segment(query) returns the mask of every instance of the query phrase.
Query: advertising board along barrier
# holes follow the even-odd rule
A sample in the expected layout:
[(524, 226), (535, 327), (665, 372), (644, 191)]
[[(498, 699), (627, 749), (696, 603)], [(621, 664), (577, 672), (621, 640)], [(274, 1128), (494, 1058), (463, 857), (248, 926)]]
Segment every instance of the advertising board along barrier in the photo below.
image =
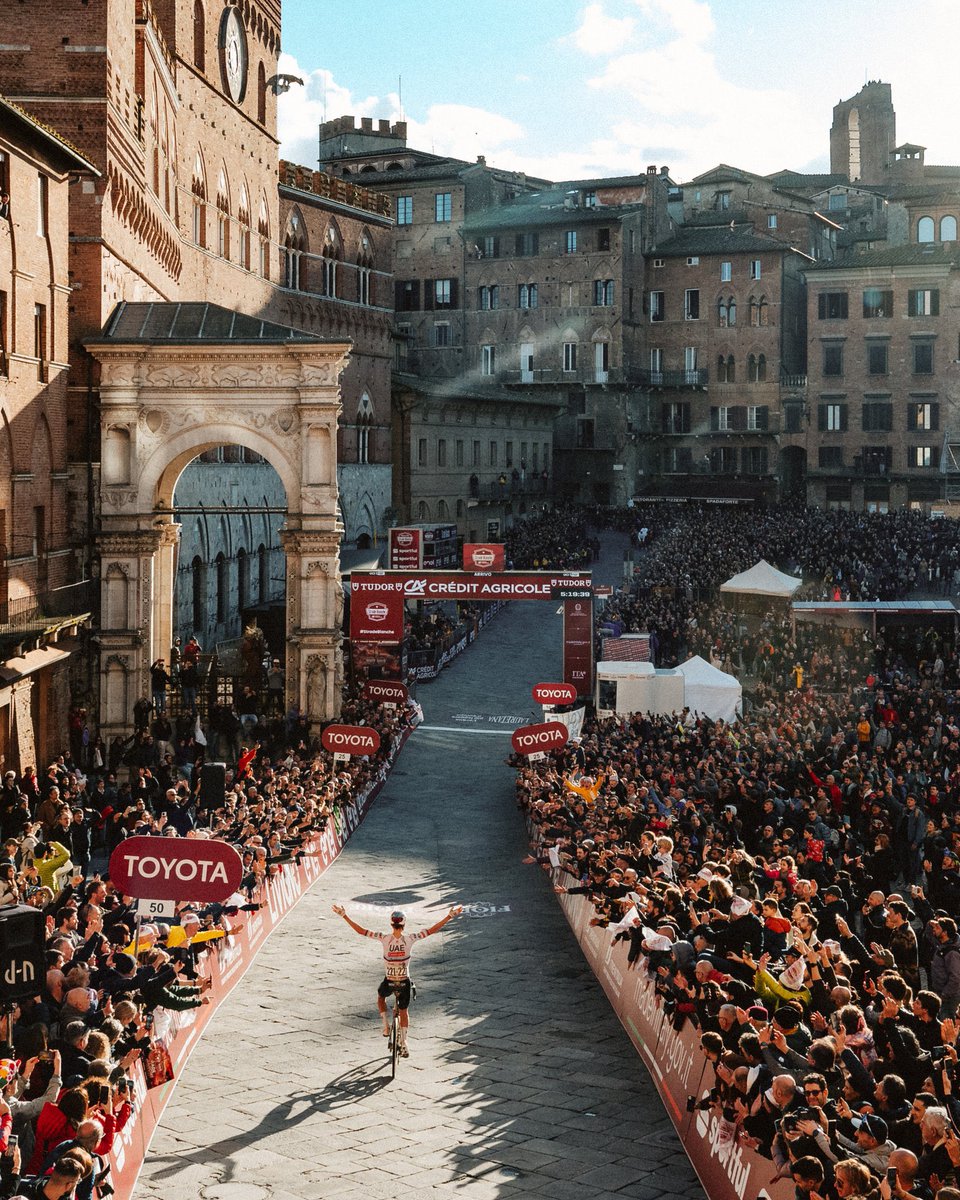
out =
[(537, 704), (551, 706), (559, 706), (573, 704), (577, 698), (577, 693), (573, 685), (565, 683), (538, 683), (532, 690), (532, 697)]
[(516, 753), (525, 755), (542, 754), (562, 748), (568, 740), (568, 728), (557, 721), (519, 727), (512, 733), (512, 744)]
[[(731, 1138), (728, 1124), (714, 1111), (686, 1112), (689, 1097), (703, 1098), (714, 1084), (714, 1072), (700, 1048), (699, 1031), (687, 1020), (678, 1031), (661, 1005), (642, 961), (634, 970), (628, 966), (626, 942), (614, 943), (610, 929), (589, 925), (596, 912), (591, 902), (581, 895), (562, 894), (559, 900), (569, 923), (592, 970), (627, 1033), (644, 1062), (709, 1200), (795, 1200), (792, 1180), (770, 1181), (777, 1172), (773, 1162)], [(560, 871), (553, 871), (554, 882), (561, 882)]]
[(234, 928), (230, 937), (208, 944), (197, 965), (200, 978), (212, 980), (207, 994), (210, 1004), (181, 1012), (157, 1009), (153, 1036), (169, 1050), (175, 1078), (164, 1085), (148, 1088), (142, 1064), (138, 1061), (128, 1072), (134, 1084), (135, 1115), (123, 1130), (117, 1133), (110, 1156), (114, 1200), (131, 1200), (152, 1137), (192, 1050), (198, 1043), (208, 1021), (249, 969), (263, 944), (310, 887), (333, 862), (352, 833), (356, 830), (385, 782), (389, 767), (413, 730), (408, 728), (400, 735), (387, 762), (382, 765), (377, 779), (350, 805), (340, 808), (338, 820), (329, 821), (325, 830), (314, 838), (309, 848), (321, 856), (283, 864), (278, 874), (257, 888), (252, 899), (262, 907)]
[(370, 701), (393, 705), (406, 704), (408, 697), (408, 689), (403, 683), (391, 680), (384, 680), (368, 679), (364, 685), (363, 692), (363, 698)]
[(380, 738), (377, 731), (367, 726), (352, 726), (337, 724), (326, 726), (321, 735), (321, 743), (324, 749), (337, 755), (368, 756), (376, 753), (380, 747)]
[(161, 901), (194, 901), (200, 903), (217, 903), (224, 900), (239, 888), (243, 874), (242, 860), (234, 847), (219, 839), (190, 839), (135, 836), (120, 843), (111, 854), (109, 865), (110, 878), (120, 892), (138, 899)]

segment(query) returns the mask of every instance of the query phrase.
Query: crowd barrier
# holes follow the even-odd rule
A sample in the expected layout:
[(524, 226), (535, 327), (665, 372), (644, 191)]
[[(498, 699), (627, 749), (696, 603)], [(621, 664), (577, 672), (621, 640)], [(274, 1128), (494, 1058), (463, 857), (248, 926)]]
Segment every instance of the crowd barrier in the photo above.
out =
[(461, 625), (436, 648), (428, 651), (412, 651), (408, 654), (407, 677), (409, 681), (424, 681), (436, 678), (445, 666), (467, 648), (476, 638), (479, 632), (505, 605), (505, 601), (496, 601), (485, 604), (483, 613)]
[[(689, 1097), (703, 1098), (714, 1084), (713, 1070), (700, 1049), (699, 1033), (687, 1020), (678, 1033), (657, 1000), (653, 983), (643, 971), (628, 969), (626, 942), (614, 942), (610, 929), (589, 925), (596, 913), (593, 905), (584, 896), (562, 894), (559, 898), (566, 917), (591, 968), (631, 1040), (639, 1052), (709, 1200), (794, 1200), (794, 1187), (790, 1179), (771, 1182), (777, 1170), (772, 1161), (725, 1137), (724, 1123), (714, 1112), (686, 1111)], [(555, 871), (555, 882), (562, 882), (560, 873)]]
[(262, 905), (227, 938), (217, 944), (218, 948), (201, 957), (199, 973), (210, 978), (209, 1005), (179, 1013), (161, 1009), (155, 1010), (154, 1041), (161, 1041), (170, 1055), (174, 1077), (167, 1083), (148, 1088), (143, 1066), (138, 1062), (130, 1072), (134, 1085), (136, 1118), (117, 1136), (110, 1158), (115, 1200), (130, 1200), (154, 1133), (189, 1056), (212, 1016), (249, 969), (264, 942), (335, 858), (361, 821), (386, 780), (389, 768), (412, 730), (408, 727), (397, 740), (393, 752), (382, 766), (376, 781), (352, 805), (339, 809), (323, 834), (315, 838), (311, 849), (320, 851), (320, 856), (283, 864), (278, 874), (261, 887), (253, 899)]

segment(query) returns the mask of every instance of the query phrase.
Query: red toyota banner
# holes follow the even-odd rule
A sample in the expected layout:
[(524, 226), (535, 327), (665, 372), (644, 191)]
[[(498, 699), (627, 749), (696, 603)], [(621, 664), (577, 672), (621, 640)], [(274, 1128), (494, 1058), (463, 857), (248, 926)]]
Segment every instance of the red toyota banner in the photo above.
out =
[(121, 893), (140, 899), (184, 901), (216, 903), (224, 900), (239, 888), (243, 873), (241, 858), (231, 844), (218, 840), (134, 836), (120, 843), (110, 856), (109, 869), (110, 879)]
[(564, 680), (572, 685), (580, 696), (590, 696), (593, 690), (594, 658), (594, 629), (592, 600), (563, 600), (563, 668)]
[(515, 751), (520, 754), (544, 753), (562, 748), (568, 740), (569, 732), (567, 726), (559, 722), (548, 722), (517, 728), (512, 735), (512, 744)]
[(321, 733), (321, 744), (327, 751), (338, 754), (363, 756), (375, 754), (380, 746), (380, 737), (376, 730), (366, 726), (350, 726), (338, 724), (333, 724), (326, 727)]
[(370, 679), (364, 684), (363, 693), (363, 698), (373, 702), (393, 704), (406, 704), (408, 697), (408, 690), (404, 684), (390, 680), (374, 680)]
[(573, 704), (577, 697), (576, 688), (567, 683), (541, 683), (532, 688), (532, 696), (535, 702), (541, 705), (566, 705)]
[(351, 590), (350, 623), (350, 640), (383, 643), (401, 643), (404, 636), (404, 597), (400, 591), (358, 594), (355, 585)]
[[(351, 575), (352, 604), (399, 595), (408, 599), (499, 600), (551, 600), (555, 589), (590, 590), (592, 586), (591, 573), (525, 572), (510, 572), (479, 576), (463, 572), (402, 572), (384, 571), (364, 573), (353, 571)], [(353, 633), (353, 620), (351, 620), (351, 637)]]
[(465, 543), (463, 547), (463, 567), (465, 571), (474, 572), (480, 572), (503, 571), (505, 564), (505, 548), (503, 544), (491, 543), (481, 544)]

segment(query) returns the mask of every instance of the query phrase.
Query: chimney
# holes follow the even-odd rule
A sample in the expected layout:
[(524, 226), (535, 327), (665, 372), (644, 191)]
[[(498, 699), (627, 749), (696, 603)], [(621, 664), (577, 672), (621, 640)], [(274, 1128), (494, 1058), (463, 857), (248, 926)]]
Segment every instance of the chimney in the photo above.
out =
[(372, 118), (365, 117), (361, 119), (361, 130), (365, 133), (373, 133), (373, 123)]
[(485, 155), (477, 155), (477, 164), (482, 166), (486, 166), (486, 160)]

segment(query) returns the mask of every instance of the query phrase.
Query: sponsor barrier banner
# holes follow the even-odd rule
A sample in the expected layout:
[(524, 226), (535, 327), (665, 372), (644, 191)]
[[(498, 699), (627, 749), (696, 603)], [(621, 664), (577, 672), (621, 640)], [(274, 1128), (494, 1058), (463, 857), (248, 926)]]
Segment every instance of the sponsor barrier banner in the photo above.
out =
[[(653, 983), (641, 966), (635, 969), (628, 968), (626, 943), (613, 944), (611, 931), (589, 923), (596, 913), (593, 906), (583, 895), (561, 895), (558, 900), (593, 972), (645, 1064), (709, 1200), (794, 1200), (792, 1180), (770, 1181), (777, 1170), (772, 1162), (730, 1138), (727, 1124), (714, 1112), (686, 1112), (688, 1097), (702, 1098), (713, 1086), (714, 1074), (701, 1050), (698, 1031), (687, 1021), (677, 1032), (669, 1015), (659, 1005)], [(554, 881), (559, 882), (562, 874), (555, 870)]]
[(150, 1142), (187, 1059), (217, 1008), (244, 976), (264, 942), (315, 881), (325, 872), (362, 820), (386, 780), (389, 767), (410, 734), (410, 728), (401, 735), (389, 760), (383, 764), (373, 785), (351, 805), (335, 809), (335, 817), (313, 841), (311, 849), (320, 851), (320, 857), (305, 858), (300, 864), (286, 863), (253, 897), (262, 907), (234, 930), (231, 936), (208, 946), (214, 947), (200, 957), (199, 974), (211, 980), (208, 1005), (181, 1013), (157, 1008), (153, 1033), (169, 1053), (174, 1070), (174, 1080), (160, 1086), (148, 1088), (142, 1064), (137, 1062), (129, 1072), (134, 1084), (136, 1115), (116, 1137), (109, 1159), (116, 1200), (131, 1200)]
[(242, 859), (230, 844), (218, 839), (177, 839), (135, 836), (120, 843), (111, 855), (109, 863), (110, 878), (122, 893), (140, 899), (160, 901), (195, 901), (205, 903), (217, 903), (224, 900), (239, 888), (243, 875)]
[(564, 681), (571, 684), (576, 690), (578, 695), (588, 697), (592, 695), (594, 676), (594, 627), (592, 599), (565, 599), (563, 603), (563, 671)]
[(463, 547), (463, 570), (473, 572), (503, 572), (505, 565), (505, 545), (495, 543), (465, 543)]
[(405, 685), (399, 682), (390, 680), (367, 680), (363, 689), (363, 698), (370, 701), (391, 704), (406, 704), (408, 697), (408, 691)]
[(545, 753), (562, 748), (568, 740), (568, 728), (558, 721), (519, 727), (512, 733), (512, 744), (516, 753), (527, 755), (537, 753)]
[(565, 683), (541, 683), (534, 686), (532, 690), (532, 698), (539, 705), (553, 705), (557, 706), (573, 704), (577, 697), (576, 689), (572, 685)]
[[(370, 600), (399, 595), (408, 599), (429, 600), (437, 599), (470, 600), (551, 600), (555, 587), (591, 590), (592, 584), (591, 573), (507, 572), (481, 576), (460, 572), (403, 572), (387, 571), (363, 573), (354, 571), (351, 575), (351, 618), (353, 613), (353, 604), (360, 600), (361, 610)], [(355, 636), (351, 620), (351, 637)]]
[(403, 595), (398, 593), (359, 594), (352, 587), (350, 610), (350, 636), (353, 641), (384, 643), (399, 643), (403, 641), (405, 618)]
[(351, 726), (339, 724), (333, 724), (326, 727), (321, 734), (321, 743), (324, 749), (335, 754), (361, 756), (368, 756), (376, 753), (380, 746), (380, 737), (376, 730), (367, 726)]

